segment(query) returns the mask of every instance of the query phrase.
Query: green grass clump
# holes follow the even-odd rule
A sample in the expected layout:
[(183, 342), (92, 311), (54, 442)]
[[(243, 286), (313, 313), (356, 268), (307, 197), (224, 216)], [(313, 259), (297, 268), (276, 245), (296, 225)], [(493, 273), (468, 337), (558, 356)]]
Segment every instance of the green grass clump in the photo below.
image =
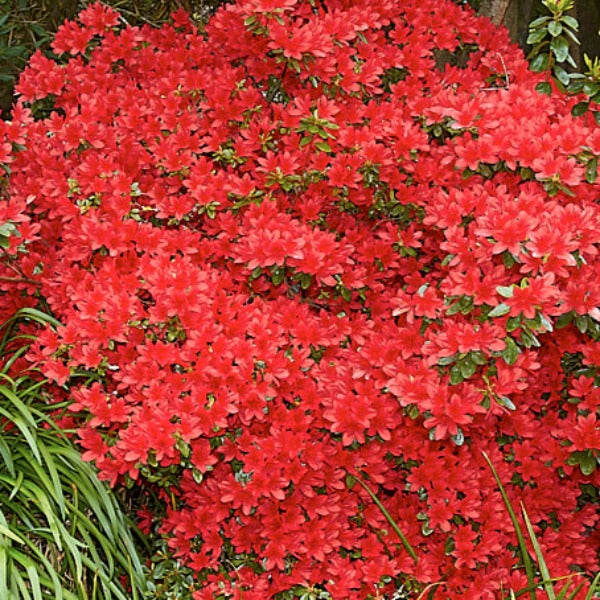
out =
[(143, 567), (136, 545), (139, 541), (136, 529), (122, 510), (113, 492), (98, 479), (94, 468), (81, 459), (80, 452), (69, 438), (56, 425), (51, 417), (61, 406), (49, 403), (46, 381), (32, 379), (33, 373), (13, 373), (15, 361), (25, 352), (32, 337), (18, 333), (20, 323), (35, 321), (55, 325), (53, 318), (33, 309), (22, 309), (16, 316), (1, 326), (4, 334), (0, 342), (0, 489), (0, 597), (4, 600), (38, 600), (54, 598), (58, 600), (127, 600), (141, 598), (146, 588)]

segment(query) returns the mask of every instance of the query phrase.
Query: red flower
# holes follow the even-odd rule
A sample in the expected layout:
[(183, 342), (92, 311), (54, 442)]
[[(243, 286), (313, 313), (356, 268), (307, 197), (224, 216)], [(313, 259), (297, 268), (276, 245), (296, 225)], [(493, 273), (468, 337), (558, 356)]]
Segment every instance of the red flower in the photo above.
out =
[(570, 440), (574, 445), (570, 448), (574, 451), (582, 451), (590, 449), (600, 450), (600, 426), (597, 422), (596, 414), (592, 413), (585, 417), (580, 415), (577, 419), (577, 423), (569, 437)]
[[(438, 596), (496, 598), (502, 589), (522, 587), (514, 531), (481, 450), (490, 455), (515, 507), (522, 501), (536, 526), (552, 575), (563, 569), (591, 570), (598, 543), (593, 499), (581, 484), (597, 483), (598, 469), (586, 477), (574, 462), (598, 453), (598, 390), (593, 382), (600, 355), (596, 320), (600, 322), (600, 214), (596, 187), (582, 176), (600, 148), (595, 122), (571, 117), (572, 100), (534, 91), (540, 80), (503, 32), (450, 0), (354, 1), (241, 0), (218, 11), (201, 32), (180, 12), (163, 29), (129, 27), (111, 10), (95, 3), (57, 33), (54, 49), (67, 54), (59, 65), (37, 53), (21, 78), (12, 122), (0, 124), (0, 162), (11, 167), (0, 210), (7, 256), (0, 266), (1, 311), (6, 319), (19, 308), (47, 304), (64, 327), (41, 332), (28, 357), (20, 357), (11, 370), (33, 361), (74, 400), (62, 424), (78, 429), (84, 458), (96, 461), (101, 477), (121, 486), (127, 476), (149, 492), (158, 530), (169, 556), (196, 571), (194, 597), (267, 598), (312, 586), (337, 598), (392, 597), (407, 576), (422, 588), (439, 580)], [(376, 504), (352, 475), (362, 476), (416, 548), (418, 564), (405, 551)], [(435, 69), (435, 50), (473, 48), (466, 68)], [(33, 117), (28, 105), (52, 93), (55, 109), (48, 118)], [(491, 78), (505, 71), (511, 82), (507, 89), (482, 93)], [(577, 188), (574, 196), (551, 189), (552, 181)], [(32, 317), (17, 335), (38, 333)]]

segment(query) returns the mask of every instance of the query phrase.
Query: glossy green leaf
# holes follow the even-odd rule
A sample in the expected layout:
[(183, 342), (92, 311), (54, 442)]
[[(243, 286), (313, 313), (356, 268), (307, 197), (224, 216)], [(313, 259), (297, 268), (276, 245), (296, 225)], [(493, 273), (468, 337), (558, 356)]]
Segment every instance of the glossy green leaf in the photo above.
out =
[(549, 96), (552, 94), (552, 86), (547, 82), (541, 82), (536, 85), (536, 91)]
[(572, 109), (571, 110), (571, 114), (575, 117), (581, 116), (587, 112), (589, 106), (589, 102), (579, 102), (578, 104), (574, 105)]
[(537, 54), (530, 63), (530, 67), (532, 71), (536, 72), (540, 72), (544, 71), (548, 68), (549, 60), (549, 54), (542, 52), (544, 53)]
[(502, 356), (506, 363), (510, 365), (514, 365), (516, 361), (520, 352), (518, 347), (516, 343), (512, 337), (508, 336), (505, 340), (506, 346), (502, 352)]
[(550, 46), (551, 50), (556, 58), (556, 61), (560, 63), (565, 61), (569, 53), (569, 44), (564, 37), (556, 37), (551, 40)]
[(507, 305), (503, 303), (501, 303), (495, 307), (488, 313), (488, 317), (499, 317), (505, 315), (510, 312), (510, 306)]
[(547, 29), (551, 36), (556, 37), (560, 35), (563, 31), (563, 27), (561, 23), (557, 21), (550, 21), (552, 22), (548, 23)]

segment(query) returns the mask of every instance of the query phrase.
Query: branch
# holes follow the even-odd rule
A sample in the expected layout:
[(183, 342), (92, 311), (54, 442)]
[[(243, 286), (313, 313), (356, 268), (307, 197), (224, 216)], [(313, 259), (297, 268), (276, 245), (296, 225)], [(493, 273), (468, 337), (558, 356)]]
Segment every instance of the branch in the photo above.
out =
[(14, 277), (0, 276), (0, 281), (8, 282), (13, 283), (26, 283), (31, 285), (42, 286), (41, 282), (27, 278), (23, 277)]

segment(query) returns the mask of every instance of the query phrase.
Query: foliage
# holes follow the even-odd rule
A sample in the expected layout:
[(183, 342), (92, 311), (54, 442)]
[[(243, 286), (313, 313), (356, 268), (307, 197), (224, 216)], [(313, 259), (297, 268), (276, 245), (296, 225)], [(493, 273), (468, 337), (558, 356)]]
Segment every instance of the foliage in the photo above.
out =
[[(550, 15), (540, 16), (531, 22), (527, 42), (533, 46), (528, 56), (531, 61), (531, 67), (534, 71), (543, 72), (553, 79), (560, 90), (576, 97), (578, 101), (572, 107), (572, 116), (584, 116), (589, 110), (600, 125), (600, 110), (593, 110), (596, 105), (600, 104), (600, 57), (593, 58), (584, 53), (583, 60), (586, 70), (581, 73), (571, 54), (572, 47), (580, 44), (577, 35), (579, 27), (578, 21), (572, 16), (566, 13), (574, 7), (574, 0), (543, 0), (542, 4), (548, 9)], [(549, 80), (538, 83), (537, 90), (550, 95), (552, 88)]]
[(0, 475), (0, 597), (16, 600), (51, 598), (69, 600), (92, 599), (136, 599), (144, 589), (144, 574), (136, 548), (136, 535), (130, 521), (123, 513), (112, 492), (98, 479), (94, 468), (82, 460), (79, 451), (54, 421), (63, 406), (52, 403), (44, 381), (34, 377), (35, 373), (16, 368), (21, 364), (27, 341), (33, 337), (28, 331), (33, 322), (57, 324), (52, 318), (34, 309), (23, 309), (2, 325), (0, 388), (0, 455), (3, 465)]
[[(362, 1), (245, 0), (221, 10), (200, 31), (181, 13), (160, 29), (125, 26), (113, 11), (95, 4), (58, 31), (52, 46), (59, 63), (35, 54), (20, 81), (12, 121), (1, 125), (0, 160), (10, 177), (0, 222), (8, 225), (0, 284), (7, 306), (44, 298), (65, 326), (42, 332), (30, 354), (50, 380), (68, 385), (74, 410), (84, 412), (77, 429), (85, 460), (94, 460), (103, 478), (128, 487), (147, 502), (137, 513), (143, 530), (161, 537), (151, 568), (157, 595), (185, 598), (419, 598), (500, 598), (527, 587), (513, 523), (481, 451), (492, 459), (512, 505), (523, 502), (549, 572), (582, 583), (598, 565), (600, 298), (600, 220), (596, 166), (600, 150), (600, 127), (571, 116), (574, 98), (536, 93), (544, 75), (533, 73), (505, 33), (448, 0)], [(443, 68), (436, 68), (436, 55), (451, 53)]]
[(528, 57), (531, 61), (531, 68), (536, 72), (550, 71), (563, 86), (568, 86), (571, 78), (565, 67), (566, 63), (577, 70), (577, 65), (571, 54), (571, 44), (580, 44), (576, 34), (579, 28), (577, 20), (566, 13), (574, 8), (574, 0), (542, 0), (542, 4), (549, 10), (551, 16), (541, 16), (530, 23), (527, 43), (533, 46)]

